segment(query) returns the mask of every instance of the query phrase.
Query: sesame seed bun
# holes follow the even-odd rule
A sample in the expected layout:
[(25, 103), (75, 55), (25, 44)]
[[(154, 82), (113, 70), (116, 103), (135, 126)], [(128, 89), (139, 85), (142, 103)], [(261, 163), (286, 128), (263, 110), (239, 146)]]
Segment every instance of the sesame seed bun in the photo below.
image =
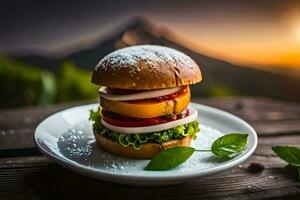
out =
[(99, 85), (112, 88), (127, 89), (134, 89), (149, 90), (167, 88), (194, 84), (202, 80), (201, 72), (198, 66), (190, 57), (183, 53), (171, 48), (153, 45), (139, 45), (120, 49), (109, 54), (99, 61), (92, 74), (92, 82)]
[(168, 148), (170, 148), (178, 146), (190, 146), (192, 139), (191, 135), (180, 140), (179, 139), (173, 140), (168, 141), (161, 144), (155, 143), (147, 143), (142, 145), (140, 149), (137, 150), (131, 147), (125, 147), (114, 141), (101, 135), (96, 129), (94, 129), (94, 133), (96, 141), (99, 147), (106, 151), (116, 155), (129, 158), (142, 159), (150, 159), (162, 151)]

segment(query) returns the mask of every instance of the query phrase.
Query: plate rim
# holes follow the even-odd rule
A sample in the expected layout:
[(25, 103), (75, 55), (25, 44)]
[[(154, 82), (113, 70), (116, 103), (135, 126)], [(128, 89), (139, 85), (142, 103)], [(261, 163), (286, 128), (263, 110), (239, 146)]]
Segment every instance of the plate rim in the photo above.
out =
[[(203, 109), (209, 112), (212, 111), (216, 113), (224, 115), (238, 121), (248, 128), (253, 136), (253, 145), (246, 151), (242, 157), (234, 159), (227, 163), (223, 165), (215, 166), (212, 168), (205, 169), (201, 171), (194, 170), (190, 172), (180, 173), (174, 174), (170, 174), (163, 176), (159, 176), (155, 175), (147, 176), (140, 174), (136, 175), (128, 174), (122, 174), (101, 169), (92, 168), (85, 165), (74, 162), (72, 160), (63, 158), (46, 150), (39, 144), (37, 136), (40, 128), (50, 118), (60, 114), (62, 112), (70, 111), (82, 107), (94, 107), (99, 106), (99, 103), (86, 104), (74, 106), (64, 109), (58, 111), (48, 116), (42, 120), (36, 128), (33, 137), (34, 142), (37, 147), (42, 154), (48, 158), (54, 161), (62, 166), (80, 174), (95, 178), (99, 178), (100, 177), (111, 182), (117, 178), (120, 180), (127, 180), (136, 181), (142, 179), (148, 181), (175, 181), (191, 179), (191, 178), (207, 176), (209, 175), (218, 173), (232, 168), (238, 165), (246, 160), (253, 154), (256, 149), (258, 142), (258, 137), (256, 132), (254, 128), (248, 123), (246, 121), (235, 115), (223, 110), (209, 106), (197, 103), (191, 102), (190, 104), (195, 107), (199, 106)], [(161, 171), (162, 173), (165, 171)]]

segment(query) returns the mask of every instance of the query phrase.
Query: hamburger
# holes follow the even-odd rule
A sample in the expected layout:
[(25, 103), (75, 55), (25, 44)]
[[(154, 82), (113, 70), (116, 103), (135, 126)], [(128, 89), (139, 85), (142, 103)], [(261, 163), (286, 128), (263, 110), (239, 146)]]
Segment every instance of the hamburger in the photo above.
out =
[(117, 50), (109, 54), (99, 61), (93, 71), (91, 82), (101, 86), (99, 90), (100, 96), (100, 105), (98, 110), (90, 112), (90, 119), (93, 123), (93, 131), (97, 143), (101, 148), (110, 153), (124, 157), (143, 159), (150, 159), (160, 152), (168, 148), (179, 146), (189, 146), (199, 130), (197, 118), (198, 112), (189, 105), (191, 96), (190, 92), (189, 85), (197, 83), (202, 80), (201, 72), (197, 64), (187, 55), (174, 49), (153, 45), (138, 45)]

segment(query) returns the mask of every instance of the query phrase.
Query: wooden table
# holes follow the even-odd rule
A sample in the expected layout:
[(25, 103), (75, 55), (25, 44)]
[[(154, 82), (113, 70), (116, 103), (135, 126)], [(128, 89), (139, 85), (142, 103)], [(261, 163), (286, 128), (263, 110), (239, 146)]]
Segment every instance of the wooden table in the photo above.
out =
[[(225, 98), (219, 99), (207, 98), (205, 99), (194, 99), (194, 101), (226, 110), (239, 116), (249, 122), (257, 131), (259, 135), (259, 142), (258, 147), (253, 156), (241, 165), (231, 170), (215, 175), (204, 178), (200, 178), (190, 182), (179, 185), (153, 188), (135, 187), (127, 186), (104, 182), (79, 175), (60, 166), (45, 157), (38, 151), (33, 142), (33, 136), (34, 130), (38, 123), (47, 116), (70, 105), (64, 105), (45, 107), (35, 107), (8, 109), (0, 109), (0, 199), (69, 199), (73, 198), (98, 199), (186, 199), (263, 199), (267, 198), (290, 199), (300, 199), (300, 183), (297, 179), (297, 171), (291, 167), (286, 167), (286, 163), (277, 158), (271, 150), (272, 146), (278, 144), (300, 144), (300, 104), (276, 101), (268, 99), (256, 98)], [(266, 169), (259, 173), (250, 173), (248, 167), (252, 163), (262, 163)]]

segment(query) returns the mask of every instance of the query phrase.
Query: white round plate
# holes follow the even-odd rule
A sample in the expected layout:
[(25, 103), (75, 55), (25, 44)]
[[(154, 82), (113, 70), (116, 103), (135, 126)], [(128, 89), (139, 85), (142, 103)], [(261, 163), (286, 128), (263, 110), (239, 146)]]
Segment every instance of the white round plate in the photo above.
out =
[(257, 136), (255, 130), (247, 123), (241, 119), (229, 113), (210, 107), (198, 104), (190, 103), (197, 110), (199, 114), (198, 118), (201, 129), (192, 145), (198, 149), (209, 149), (213, 141), (217, 138), (227, 133), (238, 132), (249, 134), (247, 147), (242, 153), (230, 160), (224, 160), (218, 159), (208, 152), (196, 152), (183, 164), (171, 170), (165, 171), (147, 171), (143, 170), (149, 160), (142, 160), (128, 159), (112, 155), (100, 149), (95, 143), (91, 123), (88, 119), (90, 109), (96, 109), (99, 104), (84, 105), (67, 109), (56, 113), (50, 116), (40, 123), (35, 132), (34, 139), (38, 147), (42, 153), (59, 164), (81, 174), (106, 181), (119, 183), (128, 185), (145, 186), (149, 186), (168, 185), (181, 183), (227, 170), (245, 161), (254, 151), (257, 145)]

